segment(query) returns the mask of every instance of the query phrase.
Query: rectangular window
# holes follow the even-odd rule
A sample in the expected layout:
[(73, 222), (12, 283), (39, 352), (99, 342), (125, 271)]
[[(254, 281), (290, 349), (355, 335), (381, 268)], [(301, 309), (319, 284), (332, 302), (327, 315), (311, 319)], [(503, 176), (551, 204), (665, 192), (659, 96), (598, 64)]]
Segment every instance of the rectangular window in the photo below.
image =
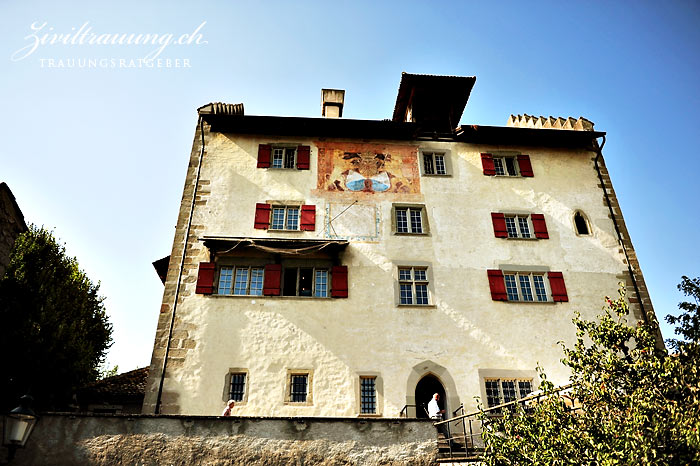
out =
[(423, 152), (423, 175), (447, 175), (447, 167), (445, 157), (446, 157), (445, 153), (433, 152)]
[(221, 267), (219, 275), (219, 279), (218, 294), (231, 294), (232, 279), (233, 273), (233, 267)]
[(409, 305), (415, 304), (418, 305), (428, 305), (430, 301), (429, 296), (427, 268), (407, 267), (401, 267), (398, 269), (399, 275), (399, 303)]
[(540, 302), (544, 302), (548, 300), (547, 297), (547, 293), (546, 288), (544, 282), (544, 277), (541, 275), (532, 275), (533, 280), (537, 299)]
[(272, 206), (272, 216), (270, 226), (270, 230), (299, 230), (299, 206)]
[(286, 267), (284, 270), (282, 296), (293, 296), (325, 298), (329, 296), (329, 270), (326, 268), (302, 267)]
[(290, 392), (289, 401), (297, 403), (302, 403), (307, 401), (308, 385), (308, 374), (291, 374), (290, 379)]
[(488, 407), (492, 407), (520, 399), (525, 397), (532, 392), (532, 379), (485, 379), (485, 385)]
[(243, 295), (262, 296), (263, 284), (263, 267), (238, 267), (226, 266), (220, 268), (219, 275), (218, 294), (223, 295)]
[(314, 290), (314, 297), (323, 298), (328, 297), (328, 270), (322, 269), (318, 269), (315, 271)]
[(287, 169), (291, 169), (295, 168), (296, 150), (295, 148), (276, 147), (272, 149), (272, 168)]
[(507, 234), (509, 238), (532, 238), (529, 215), (510, 215), (506, 214), (505, 218)]
[[(509, 301), (521, 301), (530, 302), (534, 301), (543, 302), (548, 302), (548, 296), (543, 274), (505, 272), (504, 275), (507, 297)], [(533, 287), (535, 292), (533, 297)]]
[(406, 234), (427, 234), (427, 223), (425, 220), (425, 209), (421, 206), (395, 206), (393, 212), (395, 223), (395, 233)]
[(246, 377), (246, 373), (230, 373), (230, 382), (229, 399), (233, 400), (237, 402), (243, 401), (245, 393)]
[(363, 414), (377, 414), (376, 377), (360, 377), (360, 390), (361, 412)]
[(514, 156), (493, 156), (493, 162), (496, 175), (505, 176), (519, 176), (517, 158)]

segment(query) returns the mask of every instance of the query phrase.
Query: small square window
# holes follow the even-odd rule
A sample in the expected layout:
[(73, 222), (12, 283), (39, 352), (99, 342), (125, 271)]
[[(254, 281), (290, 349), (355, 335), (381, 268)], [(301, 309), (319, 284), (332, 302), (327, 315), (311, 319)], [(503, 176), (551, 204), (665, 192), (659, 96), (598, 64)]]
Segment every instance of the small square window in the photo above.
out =
[(305, 370), (295, 370), (287, 370), (287, 377), (285, 399), (285, 403), (293, 404), (312, 405), (312, 372)]
[(422, 151), (423, 165), (423, 175), (448, 175), (447, 154), (443, 152)]
[(425, 216), (425, 210), (424, 206), (394, 206), (393, 208), (394, 232), (398, 234), (427, 234), (427, 222)]
[(532, 232), (530, 215), (513, 215), (505, 214), (505, 224), (508, 238), (524, 238), (529, 239), (533, 237)]
[(272, 162), (271, 167), (281, 169), (294, 169), (296, 164), (296, 148), (274, 147), (272, 149)]
[(517, 157), (513, 156), (493, 156), (493, 160), (495, 172), (496, 175), (505, 176), (520, 176), (518, 169)]
[(272, 214), (270, 226), (270, 230), (299, 230), (299, 206), (272, 206)]

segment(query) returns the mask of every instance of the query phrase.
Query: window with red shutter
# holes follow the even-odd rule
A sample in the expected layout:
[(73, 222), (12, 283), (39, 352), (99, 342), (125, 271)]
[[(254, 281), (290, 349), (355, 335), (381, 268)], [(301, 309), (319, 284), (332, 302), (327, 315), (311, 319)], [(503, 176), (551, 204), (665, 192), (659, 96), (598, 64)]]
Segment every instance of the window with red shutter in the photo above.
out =
[(279, 264), (267, 264), (264, 269), (263, 295), (268, 296), (279, 296), (281, 291), (281, 282), (282, 266)]
[(502, 213), (491, 213), (493, 226), (494, 230), (495, 236), (499, 238), (507, 238), (508, 236), (506, 225), (505, 215)]
[(316, 216), (316, 212), (315, 205), (303, 205), (301, 208), (301, 230), (308, 231), (315, 231)]
[(486, 153), (482, 153), (481, 155), (483, 174), (489, 176), (494, 176), (496, 173), (492, 154)]
[(503, 271), (499, 270), (489, 270), (487, 271), (491, 294), (492, 296), (492, 300), (505, 301), (509, 300), (508, 299), (505, 286)]
[(256, 206), (255, 218), (254, 227), (257, 229), (269, 229), (271, 207), (269, 204), (263, 203), (257, 203)]
[(348, 298), (348, 270), (347, 266), (333, 266), (331, 270), (331, 280), (332, 286), (331, 293), (331, 297), (336, 298)]
[(519, 172), (522, 177), (532, 177), (534, 176), (531, 164), (529, 155), (522, 154), (517, 156)]
[(558, 302), (568, 302), (568, 297), (566, 287), (564, 281), (562, 272), (552, 272), (548, 272), (548, 276), (550, 283), (550, 287), (552, 294), (553, 301)]
[(201, 294), (213, 294), (214, 285), (213, 287), (214, 282), (215, 264), (212, 262), (201, 262), (199, 265), (198, 276), (196, 286), (196, 293)]
[(271, 146), (266, 144), (260, 144), (259, 146), (258, 155), (257, 168), (270, 168), (271, 150)]
[(297, 170), (308, 170), (310, 167), (310, 147), (301, 145), (297, 149)]
[(536, 238), (541, 239), (548, 239), (549, 237), (548, 233), (545, 219), (543, 214), (531, 214), (531, 218)]

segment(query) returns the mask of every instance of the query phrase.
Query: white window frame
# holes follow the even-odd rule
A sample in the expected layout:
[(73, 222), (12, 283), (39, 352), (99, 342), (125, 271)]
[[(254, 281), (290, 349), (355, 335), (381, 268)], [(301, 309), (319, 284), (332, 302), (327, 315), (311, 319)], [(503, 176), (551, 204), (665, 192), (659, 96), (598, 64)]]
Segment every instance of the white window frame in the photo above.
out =
[[(264, 281), (264, 267), (252, 265), (223, 265), (218, 268), (217, 285), (217, 294), (224, 296), (262, 296)], [(239, 270), (248, 270), (247, 278), (246, 289), (246, 294), (235, 294), (237, 271)], [(262, 272), (260, 276), (260, 294), (250, 294), (254, 268)], [(232, 272), (230, 273), (230, 286), (222, 288), (222, 281), (228, 274), (224, 273), (228, 271)]]
[[(274, 169), (287, 170), (295, 169), (297, 165), (297, 146), (272, 145), (271, 152), (270, 168)], [(288, 158), (290, 151), (291, 153), (291, 167)]]
[[(448, 156), (449, 154), (444, 151), (438, 151), (426, 150), (422, 152), (422, 166), (424, 175), (433, 176), (445, 176), (449, 175), (448, 166)], [(441, 160), (442, 169), (440, 170), (438, 166), (438, 160)]]
[[(292, 264), (294, 265), (282, 265), (282, 296), (293, 297), (324, 298), (331, 298), (331, 266), (309, 266)], [(300, 291), (299, 284), (301, 276), (300, 269), (311, 269), (312, 276), (311, 277), (312, 283), (311, 294), (308, 296), (301, 296)], [(296, 269), (296, 285), (295, 287), (296, 293), (293, 295), (284, 294), (285, 275), (289, 269)], [(325, 272), (326, 284), (325, 295), (321, 296), (317, 296), (318, 289), (317, 286), (318, 285), (317, 278), (318, 280), (317, 272)]]
[[(431, 291), (429, 269), (427, 266), (407, 266), (397, 266), (398, 289), (399, 293), (398, 300), (399, 305), (404, 306), (430, 306), (432, 301), (431, 298)], [(426, 295), (425, 298), (427, 302), (418, 303), (418, 286), (424, 287)], [(410, 298), (411, 302), (404, 302), (403, 291), (407, 285), (410, 287)], [(409, 271), (409, 278), (402, 277), (402, 271)], [(416, 279), (416, 271), (422, 272), (421, 278)]]
[[(392, 227), (394, 234), (401, 235), (429, 235), (429, 228), (426, 209), (424, 205), (394, 204), (392, 207)], [(406, 211), (406, 225), (407, 231), (399, 231), (399, 211)], [(420, 220), (420, 232), (412, 223), (413, 216), (413, 215), (417, 213)]]
[[(506, 291), (508, 301), (513, 302), (520, 302), (541, 303), (552, 302), (551, 293), (548, 280), (546, 276), (546, 272), (521, 272), (509, 270), (503, 272)], [(545, 299), (541, 299), (542, 295), (538, 292), (537, 281), (534, 277), (540, 277)], [(526, 284), (529, 284), (529, 295), (533, 299), (526, 299), (528, 296)], [(514, 284), (509, 281), (509, 277), (514, 277)], [(517, 293), (517, 299), (513, 299), (514, 291)]]
[[(524, 398), (535, 391), (533, 378), (515, 377), (485, 377), (483, 383), (485, 396), (485, 406), (489, 408)], [(506, 400), (504, 386), (503, 388), (504, 383), (514, 383), (515, 398)], [(498, 392), (496, 396), (498, 400), (495, 404), (491, 404), (489, 394), (490, 390), (488, 386), (489, 383), (495, 383)], [(525, 394), (521, 389), (520, 383), (529, 383), (530, 391)]]
[[(492, 159), (494, 164), (495, 176), (518, 177), (522, 176), (520, 172), (517, 155), (501, 155), (493, 154)], [(512, 159), (513, 167), (513, 173), (509, 173), (507, 161)]]
[[(517, 238), (522, 239), (536, 239), (535, 233), (530, 214), (522, 214), (504, 213), (507, 234), (509, 239)], [(509, 219), (513, 219), (514, 224), (515, 236), (511, 235), (511, 229), (508, 224)], [(523, 226), (520, 221), (524, 221), (528, 231), (527, 237), (523, 232)]]
[[(282, 205), (272, 204), (271, 208), (269, 230), (276, 231), (300, 231), (301, 215), (301, 205)], [(284, 214), (283, 219), (282, 228), (275, 228), (275, 211), (284, 209)], [(289, 224), (290, 215), (290, 211), (296, 211), (296, 223), (295, 228), (288, 228)]]

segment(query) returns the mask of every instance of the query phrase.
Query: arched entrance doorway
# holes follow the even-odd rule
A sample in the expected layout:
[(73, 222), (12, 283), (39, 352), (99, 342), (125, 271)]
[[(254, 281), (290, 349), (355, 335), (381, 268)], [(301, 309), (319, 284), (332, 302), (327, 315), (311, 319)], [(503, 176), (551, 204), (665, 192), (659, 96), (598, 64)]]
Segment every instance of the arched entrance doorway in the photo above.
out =
[(441, 409), (447, 409), (446, 396), (444, 387), (437, 377), (431, 374), (428, 374), (421, 378), (417, 384), (415, 390), (416, 414), (416, 418), (428, 418), (427, 405), (432, 398), (434, 393), (438, 393), (440, 395), (440, 399), (438, 403)]

